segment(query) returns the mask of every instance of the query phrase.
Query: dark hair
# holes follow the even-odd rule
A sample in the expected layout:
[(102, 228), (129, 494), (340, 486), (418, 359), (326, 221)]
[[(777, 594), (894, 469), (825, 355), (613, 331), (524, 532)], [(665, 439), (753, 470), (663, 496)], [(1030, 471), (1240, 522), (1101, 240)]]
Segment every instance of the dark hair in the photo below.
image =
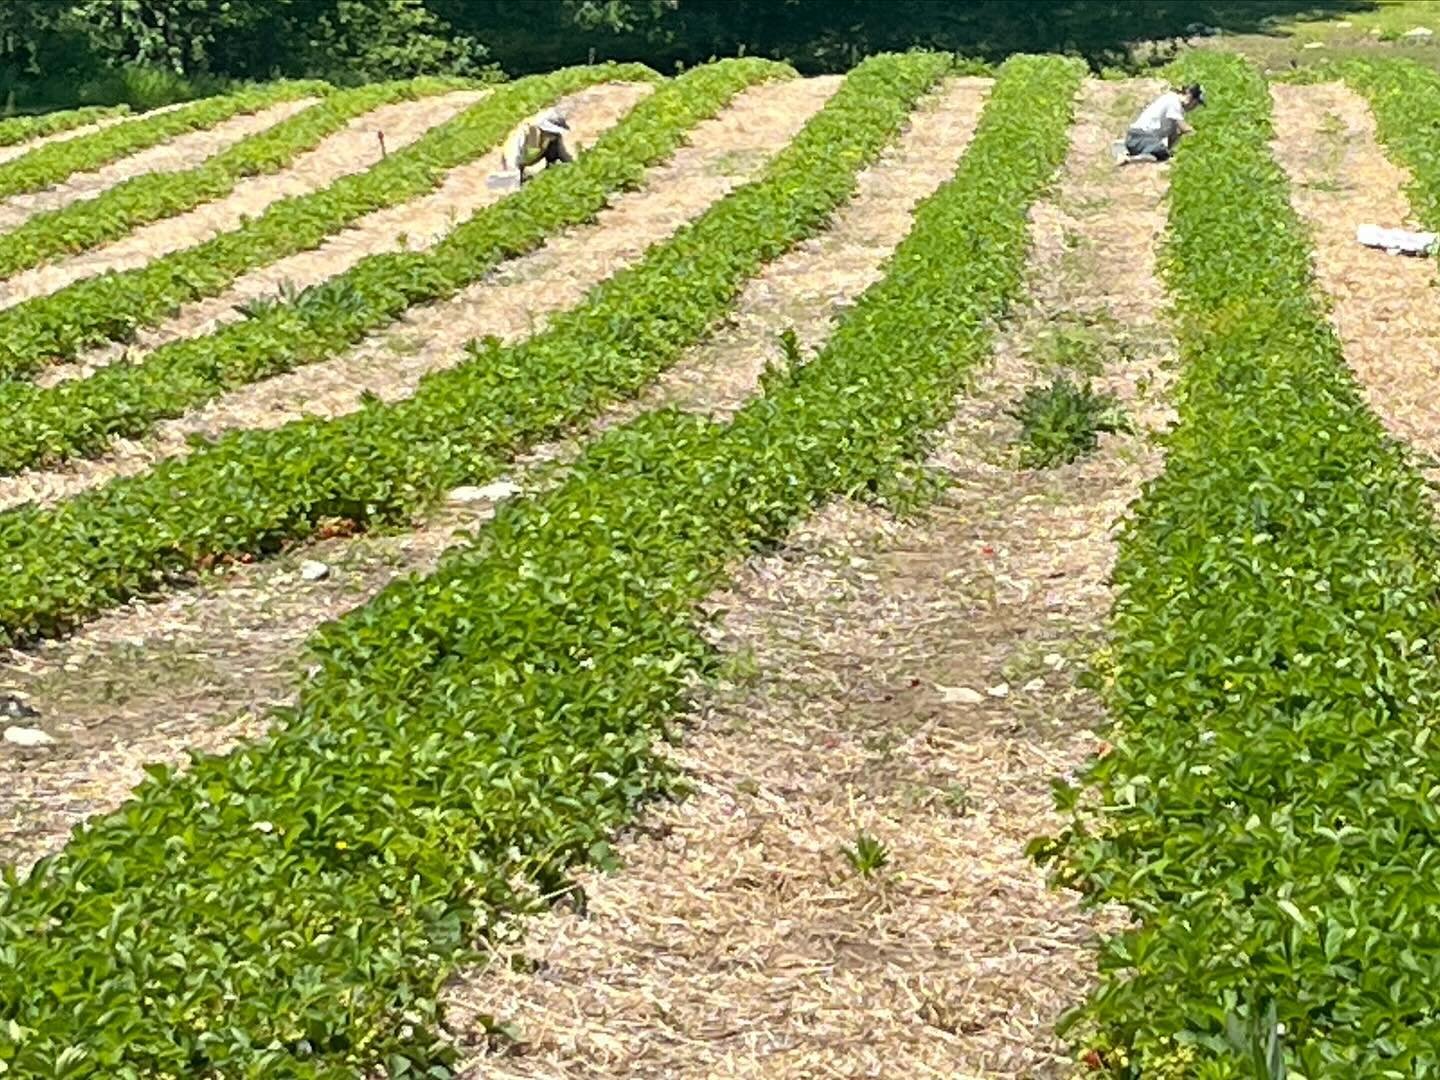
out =
[(1205, 105), (1205, 98), (1203, 88), (1198, 82), (1185, 87), (1185, 93), (1193, 99), (1197, 105)]

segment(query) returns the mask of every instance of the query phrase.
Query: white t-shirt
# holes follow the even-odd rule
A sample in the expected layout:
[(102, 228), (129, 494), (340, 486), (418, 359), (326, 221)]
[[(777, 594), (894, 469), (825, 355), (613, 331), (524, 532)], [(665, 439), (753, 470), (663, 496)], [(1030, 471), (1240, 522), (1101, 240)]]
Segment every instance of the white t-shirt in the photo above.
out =
[(1146, 107), (1132, 125), (1131, 129), (1169, 139), (1175, 135), (1184, 121), (1185, 114), (1181, 95), (1172, 91), (1163, 94)]

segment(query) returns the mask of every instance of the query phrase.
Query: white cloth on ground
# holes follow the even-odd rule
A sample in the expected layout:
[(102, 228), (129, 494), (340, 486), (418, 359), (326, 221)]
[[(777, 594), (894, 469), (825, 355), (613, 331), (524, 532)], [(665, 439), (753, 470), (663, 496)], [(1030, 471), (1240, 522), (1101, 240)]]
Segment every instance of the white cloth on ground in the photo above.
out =
[(1435, 252), (1440, 236), (1433, 232), (1417, 232), (1394, 228), (1388, 229), (1368, 224), (1357, 227), (1356, 241), (1367, 247), (1384, 249), (1391, 254), (1428, 255)]

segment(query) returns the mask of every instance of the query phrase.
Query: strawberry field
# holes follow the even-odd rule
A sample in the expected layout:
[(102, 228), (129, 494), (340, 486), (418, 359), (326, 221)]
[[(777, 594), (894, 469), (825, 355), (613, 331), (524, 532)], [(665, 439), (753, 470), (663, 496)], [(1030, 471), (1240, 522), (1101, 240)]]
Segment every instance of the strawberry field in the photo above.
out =
[[(432, 78), (352, 87), (284, 82), (143, 114), (96, 108), (0, 123), (0, 1077), (946, 1076), (1440, 1077), (1432, 866), (1440, 852), (1434, 725), (1440, 551), (1431, 474), (1440, 445), (1434, 265), (1353, 244), (1358, 224), (1440, 228), (1440, 81), (1408, 59), (1353, 60), (1275, 85), (1240, 56), (1196, 50), (1164, 73), (1208, 91), (1172, 163), (1117, 167), (1109, 145), (1164, 83), (1096, 77), (1071, 58), (1019, 55), (978, 76), (938, 53), (877, 54), (842, 76), (807, 78), (770, 59), (723, 59), (666, 77), (640, 65), (586, 65), (494, 85)], [(582, 152), (517, 189), (488, 185), (503, 138), (520, 119), (558, 102)]]

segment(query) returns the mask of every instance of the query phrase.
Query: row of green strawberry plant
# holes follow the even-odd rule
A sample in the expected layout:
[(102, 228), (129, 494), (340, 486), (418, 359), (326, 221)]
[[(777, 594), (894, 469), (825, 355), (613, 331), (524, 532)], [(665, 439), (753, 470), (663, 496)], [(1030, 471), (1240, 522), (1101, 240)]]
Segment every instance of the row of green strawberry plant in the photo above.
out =
[(1440, 229), (1440, 132), (1434, 120), (1440, 109), (1440, 72), (1410, 60), (1350, 61), (1340, 69), (1346, 79), (1367, 96), (1376, 119), (1379, 136), (1399, 163), (1409, 170), (1414, 179), (1408, 193), (1417, 215), (1429, 230)]
[[(826, 497), (881, 487), (945, 417), (968, 372), (987, 354), (992, 324), (1022, 287), (1029, 207), (1062, 159), (1080, 65), (1058, 59), (1014, 58), (1004, 66), (972, 146), (953, 179), (924, 205), (883, 281), (867, 293), (812, 363), (769, 379), (769, 391), (724, 427), (671, 411), (651, 415), (599, 439), (559, 490), (505, 508), (472, 546), (451, 554), (432, 577), (403, 581), (317, 637), (318, 670), (267, 740), (225, 757), (198, 757), (185, 774), (157, 767), (127, 807), (92, 824), (0, 897), (0, 1007), (13, 1022), (0, 1030), (0, 1060), (28, 1076), (68, 1053), (69, 1076), (213, 1075), (341, 1078), (379, 1063), (393, 1076), (450, 1076), (451, 1054), (436, 1036), (439, 988), (476, 939), (562, 886), (574, 862), (609, 859), (608, 836), (673, 777), (652, 750), (707, 659), (697, 607), (739, 556), (786, 531)], [(811, 131), (848, 144), (819, 177), (874, 153), (853, 141), (863, 95), (887, 114), (899, 80), (923, 86), (939, 65), (914, 57), (869, 59)], [(793, 163), (770, 174), (800, 182)]]
[(1067, 1023), (1076, 1044), (1115, 1076), (1228, 1078), (1278, 1074), (1281, 1056), (1292, 1078), (1440, 1076), (1440, 942), (1432, 927), (1440, 837), (1440, 744), (1432, 737), (1440, 701), (1440, 542), (1422, 479), (1364, 404), (1313, 285), (1307, 235), (1290, 204), (1286, 180), (1270, 155), (1269, 95), (1263, 78), (1239, 58), (1197, 53), (1180, 65), (1184, 80), (1204, 82), (1211, 100), (1174, 169), (1165, 268), (1177, 305), (1181, 351), (1180, 414), (1162, 476), (1147, 486), (1120, 538), (1107, 686), (1113, 749), (1093, 763), (1080, 787), (1056, 786), (1068, 828), (1035, 848), (1090, 905), (1121, 904), (1133, 922), (1100, 942), (1100, 986)]
[(386, 104), (441, 94), (469, 86), (465, 80), (423, 77), (335, 92), (303, 111), (216, 154), (191, 170), (143, 174), (118, 184), (97, 197), (33, 216), (0, 237), (0, 278), (119, 238), (140, 226), (181, 213), (230, 193), (243, 178), (279, 172), (352, 120)]
[(32, 116), (20, 116), (0, 119), (0, 147), (10, 146), (64, 132), (128, 113), (130, 107), (123, 105), (113, 106), (91, 106)]
[[(113, 340), (129, 340), (139, 327), (157, 325), (185, 303), (221, 293), (243, 273), (293, 253), (311, 249), (366, 214), (422, 196), (443, 182), (445, 173), (497, 145), (517, 120), (559, 97), (608, 80), (654, 82), (660, 78), (644, 65), (604, 65), (564, 69), (499, 87), (482, 102), (366, 172), (344, 177), (323, 191), (282, 200), (254, 220), (199, 245), (166, 255), (138, 269), (91, 278), (0, 312), (0, 376), (24, 375), (52, 362), (73, 358), (85, 349)], [(723, 80), (756, 73), (792, 74), (782, 65), (754, 61), (721, 67)]]
[[(736, 92), (762, 79), (792, 75), (791, 69), (770, 61), (725, 61), (692, 70), (680, 86), (646, 102), (572, 166), (478, 212), (428, 253), (383, 254), (366, 258), (350, 270), (305, 291), (291, 301), (255, 305), (246, 320), (226, 325), (208, 335), (171, 342), (138, 363), (109, 366), (87, 379), (64, 382), (47, 389), (19, 382), (0, 385), (0, 471), (10, 471), (102, 450), (117, 436), (144, 434), (158, 419), (180, 414), (231, 388), (332, 356), (393, 321), (415, 304), (442, 299), (478, 280), (501, 261), (537, 246), (557, 230), (589, 219), (603, 207), (610, 193), (638, 183), (645, 169), (670, 154), (692, 124), (717, 112)], [(491, 127), (498, 130), (500, 117), (491, 115)], [(293, 239), (294, 230), (278, 234)]]
[[(546, 331), (508, 350), (491, 341), (472, 344), (471, 354), (454, 368), (425, 377), (413, 398), (389, 406), (375, 402), (336, 420), (309, 419), (268, 431), (238, 431), (141, 476), (119, 480), (50, 509), (25, 507), (0, 515), (0, 632), (20, 639), (52, 633), (177, 574), (219, 558), (270, 551), (340, 517), (359, 524), (403, 519), (447, 489), (494, 470), (519, 448), (548, 437), (643, 386), (707, 330), (761, 266), (819, 230), (856, 185), (856, 174), (903, 124), (916, 98), (942, 73), (942, 58), (922, 54), (912, 59), (888, 58), (859, 67), (756, 182), (738, 189), (629, 268), (596, 287), (579, 307), (554, 317)], [(445, 259), (491, 261), (580, 210), (587, 215), (603, 204), (614, 168), (636, 177), (638, 162), (672, 149), (693, 122), (719, 108), (744, 78), (751, 61), (734, 61), (690, 72), (650, 96), (607, 150), (598, 145), (571, 168), (544, 172), (485, 223), (484, 244), (469, 245), (462, 235), (444, 254)], [(419, 274), (414, 285), (391, 274), (344, 311), (363, 320), (371, 303), (404, 309), (408, 289), (435, 287)], [(404, 255), (381, 265), (406, 266)]]
[(281, 82), (204, 100), (148, 116), (141, 116), (76, 139), (47, 144), (0, 166), (0, 198), (41, 190), (58, 183), (74, 173), (94, 170), (114, 161), (166, 141), (184, 133), (211, 127), (234, 116), (256, 112), (287, 100), (327, 94), (332, 90), (326, 83), (308, 82)]

